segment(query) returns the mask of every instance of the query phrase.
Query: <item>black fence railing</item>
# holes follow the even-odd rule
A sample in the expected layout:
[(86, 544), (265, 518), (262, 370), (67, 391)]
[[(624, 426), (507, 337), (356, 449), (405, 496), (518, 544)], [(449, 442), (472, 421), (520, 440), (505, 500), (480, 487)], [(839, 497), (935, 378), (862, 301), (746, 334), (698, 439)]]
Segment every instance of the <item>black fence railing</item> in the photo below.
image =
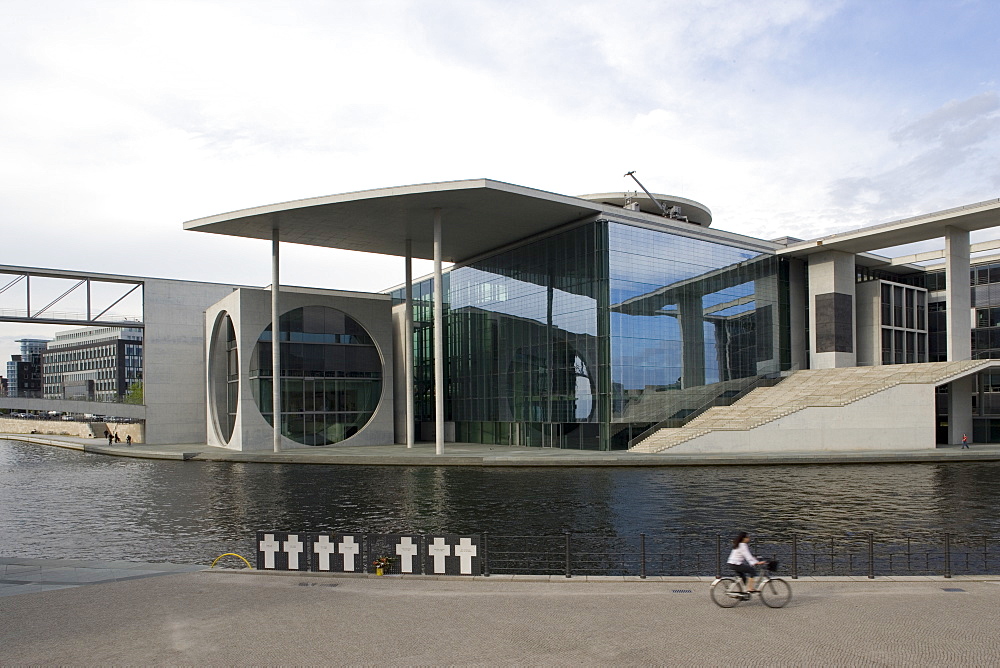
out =
[[(718, 575), (728, 572), (726, 564), (730, 549), (730, 537), (680, 534), (665, 535), (611, 536), (571, 533), (545, 536), (521, 536), (483, 535), (482, 567), (484, 575), (499, 574), (595, 575), (670, 576)], [(934, 575), (948, 577), (957, 574), (987, 574), (997, 572), (1000, 555), (1000, 537), (985, 535), (957, 535), (943, 532), (885, 536), (868, 533), (829, 536), (781, 535), (754, 535), (751, 550), (758, 558), (780, 560), (782, 574), (792, 577), (846, 575), (874, 577), (892, 575)]]

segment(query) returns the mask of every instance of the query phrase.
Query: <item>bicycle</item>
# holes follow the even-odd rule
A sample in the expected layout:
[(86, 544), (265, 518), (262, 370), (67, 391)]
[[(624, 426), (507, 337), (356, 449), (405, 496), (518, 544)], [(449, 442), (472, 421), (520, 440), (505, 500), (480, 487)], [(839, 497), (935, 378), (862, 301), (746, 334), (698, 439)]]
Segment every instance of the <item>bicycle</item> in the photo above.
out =
[(771, 576), (778, 568), (777, 560), (766, 563), (765, 575), (759, 581), (755, 592), (747, 592), (743, 579), (735, 576), (717, 577), (712, 583), (710, 593), (712, 601), (717, 605), (724, 608), (731, 608), (743, 601), (749, 601), (754, 593), (758, 593), (763, 603), (772, 608), (782, 608), (791, 600), (791, 586), (783, 579)]

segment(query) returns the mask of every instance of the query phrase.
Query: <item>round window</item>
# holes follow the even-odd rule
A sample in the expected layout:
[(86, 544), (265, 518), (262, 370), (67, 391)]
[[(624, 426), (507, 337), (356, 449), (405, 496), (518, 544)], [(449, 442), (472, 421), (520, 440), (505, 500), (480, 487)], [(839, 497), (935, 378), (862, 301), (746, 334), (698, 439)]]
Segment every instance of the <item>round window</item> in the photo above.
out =
[[(356, 434), (370, 420), (380, 401), (383, 378), (381, 356), (372, 338), (356, 320), (336, 309), (319, 306), (307, 306), (289, 311), (280, 317), (281, 395), (281, 432), (287, 438), (306, 445), (319, 446), (340, 442)], [(259, 337), (250, 363), (250, 380), (257, 406), (267, 421), (273, 425), (272, 331), (270, 325)]]

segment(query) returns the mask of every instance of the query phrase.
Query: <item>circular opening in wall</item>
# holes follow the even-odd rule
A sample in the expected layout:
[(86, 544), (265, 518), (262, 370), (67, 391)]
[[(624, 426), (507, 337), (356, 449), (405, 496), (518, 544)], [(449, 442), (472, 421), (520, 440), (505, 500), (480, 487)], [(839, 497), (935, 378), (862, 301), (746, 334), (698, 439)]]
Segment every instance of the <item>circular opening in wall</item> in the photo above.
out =
[(237, 415), (239, 391), (239, 367), (237, 339), (233, 322), (228, 314), (222, 314), (218, 320), (213, 335), (210, 362), (210, 390), (214, 415), (219, 433), (227, 443), (231, 440)]
[[(303, 445), (320, 446), (340, 442), (359, 432), (371, 418), (377, 407), (382, 393), (383, 371), (381, 356), (371, 336), (356, 320), (339, 310), (322, 306), (308, 306), (289, 311), (280, 317), (281, 393), (281, 434)], [(272, 331), (270, 325), (258, 338), (250, 364), (250, 382), (257, 405), (265, 419), (273, 426)]]

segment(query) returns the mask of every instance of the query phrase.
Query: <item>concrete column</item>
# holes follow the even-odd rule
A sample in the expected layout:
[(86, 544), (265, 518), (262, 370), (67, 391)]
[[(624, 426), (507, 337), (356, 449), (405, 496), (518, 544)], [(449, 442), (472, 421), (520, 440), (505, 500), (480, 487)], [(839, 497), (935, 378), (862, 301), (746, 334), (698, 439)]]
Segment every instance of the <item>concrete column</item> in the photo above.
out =
[(413, 337), (414, 333), (413, 316), (412, 255), (412, 239), (406, 239), (405, 275), (404, 353), (406, 400), (406, 442), (407, 448), (412, 448), (415, 442), (414, 368), (413, 351)]
[(855, 254), (838, 251), (823, 251), (809, 256), (808, 262), (810, 339), (810, 365), (813, 369), (852, 367), (857, 365), (855, 320)]
[(790, 258), (789, 263), (789, 313), (791, 360), (791, 370), (798, 370), (807, 368), (806, 339), (806, 308), (807, 304), (805, 263), (796, 258)]
[[(947, 361), (958, 361), (971, 359), (972, 306), (970, 284), (970, 241), (968, 231), (948, 226), (945, 230), (945, 250), (947, 317)], [(952, 382), (949, 387), (948, 402), (948, 442), (954, 444), (961, 442), (964, 433), (972, 443), (973, 434), (972, 395), (975, 388), (975, 378), (971, 376)]]
[(276, 226), (272, 231), (272, 268), (271, 301), (272, 345), (272, 386), (273, 430), (273, 451), (277, 453), (281, 451), (281, 383), (280, 348), (279, 275), (279, 230)]
[(971, 333), (972, 321), (971, 317), (970, 264), (970, 243), (968, 231), (950, 227), (945, 227), (945, 253), (947, 316), (947, 361), (971, 360)]
[(435, 434), (436, 454), (441, 455), (444, 451), (445, 421), (444, 416), (444, 369), (445, 361), (444, 357), (443, 292), (442, 253), (441, 208), (434, 208), (434, 301), (433, 308), (434, 330), (434, 353), (435, 417)]
[(681, 331), (682, 345), (682, 388), (705, 385), (704, 311), (702, 296), (699, 292), (687, 291), (678, 298), (678, 311)]

